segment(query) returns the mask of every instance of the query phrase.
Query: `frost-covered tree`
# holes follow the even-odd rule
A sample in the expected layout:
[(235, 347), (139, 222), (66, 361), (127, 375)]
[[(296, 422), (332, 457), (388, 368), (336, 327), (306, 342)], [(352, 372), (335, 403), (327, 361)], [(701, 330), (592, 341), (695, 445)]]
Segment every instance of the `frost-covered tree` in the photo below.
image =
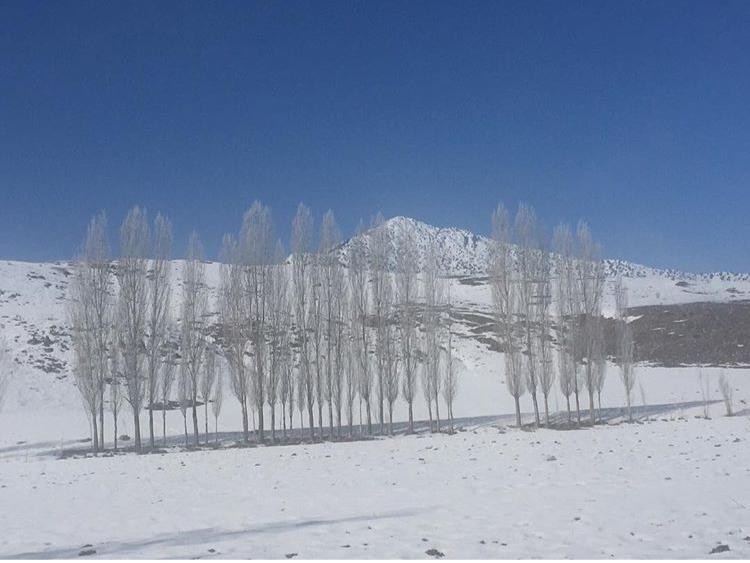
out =
[(82, 261), (78, 261), (69, 288), (67, 315), (71, 329), (73, 360), (73, 367), (72, 371), (85, 413), (91, 425), (93, 450), (96, 452), (105, 445), (100, 441), (99, 424), (98, 416), (102, 399), (100, 395), (99, 379), (102, 374), (98, 370), (94, 359), (96, 344), (92, 319), (93, 315), (90, 297), (90, 278), (92, 271)]
[[(443, 362), (443, 396), (446, 403), (448, 414), (450, 432), (454, 433), (454, 424), (453, 407), (458, 390), (457, 371), (457, 362), (453, 355), (452, 328), (452, 321), (449, 313), (447, 318), (446, 331), (445, 356)], [(450, 307), (451, 303), (450, 296), (450, 291), (448, 291), (448, 306)]]
[[(165, 447), (167, 443), (166, 436), (166, 414), (171, 404), (170, 400), (175, 377), (177, 373), (177, 346), (171, 340), (165, 344), (165, 353), (160, 366), (160, 376), (159, 380), (160, 396), (162, 407), (162, 442)], [(168, 325), (168, 333), (176, 342), (178, 330), (171, 322)]]
[(193, 232), (189, 239), (187, 255), (183, 265), (183, 291), (181, 313), (181, 349), (182, 367), (189, 380), (188, 390), (189, 394), (188, 398), (191, 406), (194, 438), (194, 445), (199, 445), (200, 441), (198, 421), (198, 395), (200, 391), (200, 382), (204, 360), (206, 345), (204, 321), (208, 312), (208, 297), (205, 279), (205, 266), (203, 262), (203, 246), (197, 233)]
[(371, 343), (368, 328), (368, 320), (370, 309), (370, 287), (368, 282), (369, 272), (366, 247), (362, 235), (364, 230), (361, 224), (357, 227), (357, 234), (351, 241), (349, 252), (349, 261), (348, 276), (350, 299), (350, 322), (352, 338), (353, 352), (357, 362), (358, 370), (358, 393), (361, 400), (365, 403), (367, 430), (368, 435), (372, 433), (372, 412), (371, 404), (372, 382), (372, 373), (369, 359)]
[(539, 259), (536, 319), (538, 330), (533, 357), (536, 363), (536, 371), (538, 375), (539, 386), (543, 396), (545, 415), (545, 425), (550, 426), (549, 401), (549, 396), (554, 383), (555, 377), (551, 339), (551, 311), (552, 291), (550, 254), (546, 247), (541, 247)]
[(136, 451), (140, 452), (142, 447), (140, 423), (140, 417), (147, 390), (145, 369), (146, 351), (145, 344), (148, 315), (148, 278), (149, 232), (146, 210), (135, 206), (127, 215), (120, 228), (120, 258), (116, 272), (119, 288), (117, 310), (118, 344), (121, 354), (121, 362), (126, 389), (126, 399), (132, 411), (133, 417)]
[(384, 336), (383, 340), (384, 386), (386, 403), (388, 407), (388, 434), (393, 435), (393, 414), (394, 406), (399, 395), (400, 376), (399, 369), (400, 358), (398, 356), (398, 351), (396, 339), (396, 329), (392, 323), (386, 322), (383, 329)]
[(595, 242), (588, 225), (582, 221), (578, 223), (577, 236), (577, 253), (576, 270), (578, 291), (583, 322), (581, 334), (582, 340), (582, 351), (585, 358), (584, 375), (584, 381), (589, 397), (590, 421), (595, 424), (595, 413), (594, 396), (596, 389), (596, 370), (595, 366), (597, 351), (602, 344), (601, 301), (604, 283), (604, 275), (603, 264), (599, 258), (600, 252), (599, 245)]
[(521, 356), (515, 344), (514, 333), (514, 318), (518, 309), (518, 285), (514, 279), (514, 263), (511, 243), (512, 239), (512, 228), (509, 212), (500, 203), (492, 215), (492, 243), (489, 266), (493, 303), (499, 339), (502, 343), (504, 352), (505, 381), (509, 392), (514, 398), (517, 426), (521, 427), (520, 398), (525, 390), (523, 375), (521, 368)]
[(515, 219), (515, 228), (518, 245), (517, 261), (518, 273), (518, 294), (523, 323), (523, 342), (525, 350), (525, 358), (523, 363), (525, 367), (526, 387), (532, 399), (536, 424), (540, 425), (540, 420), (537, 393), (539, 384), (538, 361), (534, 356), (536, 335), (535, 330), (535, 322), (539, 305), (539, 267), (541, 254), (537, 219), (533, 208), (521, 202), (518, 207)]
[[(106, 215), (102, 212), (92, 218), (89, 224), (84, 242), (78, 256), (74, 262), (74, 276), (70, 288), (71, 295), (68, 301), (68, 316), (73, 329), (74, 373), (87, 410), (94, 409), (90, 414), (92, 425), (94, 451), (104, 447), (104, 415), (105, 393), (107, 381), (110, 327), (112, 323), (112, 278), (109, 245), (106, 232), (107, 228)], [(87, 354), (86, 358), (75, 356), (80, 353)], [(98, 421), (93, 419), (98, 415)]]
[[(291, 302), (289, 298), (288, 282), (284, 265), (284, 252), (282, 243), (277, 241), (273, 264), (269, 278), (269, 344), (270, 360), (267, 372), (266, 390), (266, 400), (271, 414), (271, 438), (274, 442), (276, 438), (276, 406), (279, 400), (280, 384), (289, 363), (287, 357), (290, 352), (291, 310)], [(285, 415), (282, 411), (282, 421)]]
[(615, 284), (615, 312), (617, 351), (616, 355), (620, 378), (625, 392), (628, 420), (632, 423), (632, 392), (635, 385), (634, 356), (634, 341), (631, 327), (627, 319), (628, 297), (627, 289), (623, 283), (622, 277), (618, 277)]
[(386, 364), (386, 328), (391, 300), (391, 281), (388, 271), (388, 259), (390, 243), (390, 238), (382, 214), (378, 213), (373, 220), (370, 231), (370, 273), (372, 293), (372, 312), (375, 328), (375, 351), (377, 371), (376, 378), (376, 388), (378, 404), (378, 418), (381, 434), (385, 434), (385, 413), (384, 415)]
[(309, 208), (300, 203), (292, 223), (291, 249), (292, 253), (292, 282), (294, 301), (294, 315), (299, 343), (299, 375), (297, 404), (301, 414), (306, 407), (309, 419), (310, 437), (314, 440), (315, 430), (314, 418), (315, 386), (314, 369), (313, 365), (314, 353), (313, 347), (310, 341), (310, 334), (313, 320), (311, 316), (313, 298), (312, 293), (313, 287), (311, 281), (311, 255), (313, 232), (313, 218)]
[(239, 245), (233, 235), (225, 235), (222, 244), (222, 263), (220, 269), (219, 306), (224, 354), (227, 360), (231, 391), (240, 404), (242, 424), (243, 440), (246, 444), (249, 439), (249, 427), (248, 404), (250, 396), (250, 370), (246, 363), (246, 353), (249, 342), (247, 326), (249, 321), (243, 283), (243, 264)]
[[(341, 243), (341, 234), (335, 219), (333, 211), (328, 210), (322, 219), (319, 252), (321, 295), (323, 322), (323, 330), (325, 337), (325, 366), (324, 393), (328, 408), (329, 430), (332, 437), (334, 433), (334, 404), (337, 400), (336, 393), (341, 387), (340, 376), (342, 372), (339, 362), (341, 355), (340, 347), (342, 341), (339, 336), (343, 320), (341, 316), (342, 308), (341, 303), (345, 281), (341, 264), (336, 250)], [(340, 410), (338, 410), (339, 430), (340, 428)]]
[(426, 375), (434, 409), (436, 431), (440, 432), (440, 422), (439, 399), (441, 394), (442, 376), (440, 368), (441, 354), (441, 311), (445, 302), (446, 283), (444, 278), (440, 276), (437, 242), (434, 240), (430, 240), (427, 247), (423, 277), (423, 292), (425, 303), (424, 320), (424, 350)]
[(178, 404), (183, 419), (184, 439), (184, 443), (185, 447), (189, 447), (189, 438), (187, 420), (187, 414), (191, 401), (191, 397), (193, 394), (191, 387), (192, 381), (185, 363), (181, 362), (178, 369)]
[[(345, 380), (345, 395), (348, 434), (351, 438), (353, 434), (354, 418), (354, 404), (358, 395), (359, 385), (358, 375), (359, 371), (359, 363), (355, 353), (354, 336), (345, 337), (344, 346), (344, 354), (346, 363)], [(346, 310), (346, 318), (349, 318), (350, 313), (350, 309)], [(346, 303), (350, 303), (347, 299)]]
[(413, 419), (413, 405), (416, 391), (418, 358), (418, 345), (416, 304), (419, 298), (418, 291), (418, 276), (419, 254), (412, 229), (405, 228), (401, 230), (396, 239), (396, 299), (398, 307), (398, 331), (402, 371), (402, 395), (407, 404), (408, 410), (408, 432), (412, 434), (414, 430)]
[(217, 354), (216, 361), (216, 381), (213, 390), (213, 396), (211, 402), (212, 412), (214, 419), (214, 427), (215, 443), (218, 443), (218, 421), (221, 411), (223, 403), (223, 392), (225, 373), (223, 358)]
[(578, 419), (580, 423), (580, 415), (578, 396), (576, 352), (577, 304), (574, 268), (574, 241), (570, 226), (561, 224), (554, 228), (553, 237), (553, 248), (556, 254), (555, 263), (555, 281), (558, 328), (558, 363), (557, 361), (559, 387), (566, 401), (568, 423), (571, 423), (571, 410), (570, 397), (575, 392)]
[[(110, 347), (108, 376), (109, 384), (109, 408), (112, 416), (113, 428), (113, 441), (114, 451), (118, 451), (118, 422), (123, 400), (122, 385), (122, 376), (120, 368), (120, 351), (118, 347), (114, 345)], [(111, 342), (116, 342), (116, 335), (112, 334)], [(113, 331), (118, 330), (113, 326)]]
[(722, 371), (719, 378), (719, 388), (726, 410), (726, 416), (733, 417), (733, 389), (730, 381), (724, 372)]
[(218, 355), (216, 349), (213, 345), (207, 345), (204, 350), (204, 360), (199, 383), (200, 398), (204, 405), (204, 423), (205, 435), (204, 440), (206, 444), (209, 442), (209, 404), (212, 399), (213, 390), (216, 380)]
[(240, 236), (240, 240), (245, 268), (245, 287), (246, 301), (250, 315), (250, 337), (253, 348), (252, 392), (258, 417), (258, 439), (261, 443), (264, 439), (264, 418), (263, 413), (265, 401), (268, 349), (267, 334), (271, 308), (269, 304), (271, 283), (274, 268), (276, 245), (270, 208), (256, 201), (244, 215)]
[(172, 230), (171, 221), (158, 213), (153, 224), (153, 250), (151, 264), (148, 279), (148, 315), (146, 341), (146, 353), (147, 397), (149, 417), (149, 436), (151, 449), (155, 446), (153, 413), (159, 390), (159, 370), (161, 363), (161, 353), (165, 342), (171, 291), (169, 257), (171, 252), (172, 238)]

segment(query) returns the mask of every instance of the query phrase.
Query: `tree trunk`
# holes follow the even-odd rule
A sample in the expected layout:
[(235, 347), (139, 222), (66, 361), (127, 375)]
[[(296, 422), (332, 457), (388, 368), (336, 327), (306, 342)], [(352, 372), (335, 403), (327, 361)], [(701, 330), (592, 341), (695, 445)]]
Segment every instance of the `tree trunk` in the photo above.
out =
[(570, 396), (569, 393), (566, 397), (567, 409), (567, 417), (568, 423), (572, 423), (572, 416), (570, 400)]
[(545, 423), (548, 428), (550, 425), (549, 407), (548, 404), (548, 395), (546, 392), (544, 395), (545, 421)]
[(138, 411), (133, 407), (134, 426), (135, 440), (135, 447), (137, 452), (140, 453), (142, 448), (141, 441), (141, 436), (139, 415)]
[(199, 438), (199, 431), (197, 409), (197, 401), (194, 397), (193, 401), (192, 414), (194, 437), (195, 446), (199, 446), (200, 443)]
[(155, 447), (154, 428), (153, 405), (153, 400), (151, 400), (149, 407), (149, 430), (150, 448), (153, 450)]
[(532, 400), (534, 409), (535, 419), (535, 420), (537, 427), (540, 426), (540, 420), (538, 403), (537, 398), (537, 393), (533, 391), (532, 396)]
[(332, 400), (329, 400), (328, 403), (329, 425), (329, 430), (330, 434), (329, 438), (333, 440), (334, 432), (333, 413), (333, 409)]
[(117, 434), (118, 430), (117, 420), (117, 416), (113, 416), (113, 429), (114, 433), (113, 435), (114, 447), (114, 451), (117, 452), (118, 450), (118, 438)]
[(162, 415), (163, 437), (163, 445), (165, 448), (167, 444), (166, 437), (166, 402), (165, 400), (163, 406), (162, 411)]
[(275, 442), (276, 438), (275, 437), (275, 405), (272, 404), (271, 407), (271, 442)]
[(368, 399), (366, 402), (366, 406), (367, 428), (367, 433), (368, 435), (372, 435), (372, 428), (371, 407), (370, 402)]
[(92, 442), (93, 450), (96, 454), (99, 450), (99, 438), (97, 422), (97, 414), (95, 411), (92, 415)]
[(393, 437), (393, 404), (389, 402), (389, 435)]
[(206, 398), (204, 406), (205, 431), (205, 436), (204, 440), (207, 445), (209, 442), (209, 428), (208, 401), (209, 403), (208, 398)]
[(185, 443), (185, 447), (189, 447), (189, 439), (188, 435), (187, 418), (186, 413), (183, 413), (184, 433)]
[(580, 400), (579, 402), (579, 391), (577, 387), (574, 391), (575, 395), (576, 412), (577, 418), (577, 424), (580, 425), (581, 423)]
[(432, 404), (431, 400), (427, 400), (428, 406), (428, 412), (429, 428), (429, 432), (432, 433), (433, 431), (433, 423), (432, 408)]
[(315, 433), (314, 410), (314, 406), (309, 397), (308, 400), (308, 414), (310, 433), (310, 438), (313, 442), (315, 438)]
[(626, 393), (627, 409), (628, 418), (631, 423), (633, 422), (631, 407), (631, 400), (630, 393)]
[(410, 434), (414, 432), (413, 417), (413, 400), (408, 401), (408, 431)]
[(435, 412), (436, 432), (440, 433), (441, 429), (440, 424), (439, 403), (439, 395), (436, 390), (435, 397)]
[(595, 409), (594, 394), (593, 389), (588, 390), (589, 398), (590, 421), (592, 425), (596, 423), (595, 413)]
[(99, 434), (98, 447), (99, 445), (103, 451), (105, 447), (104, 430), (105, 426), (104, 421), (105, 421), (104, 408), (104, 384), (102, 384), (100, 388), (99, 419)]
[(243, 431), (243, 442), (247, 444), (249, 440), (249, 426), (248, 421), (247, 404), (243, 399), (241, 406), (242, 419)]
[(515, 402), (516, 421), (519, 429), (522, 428), (521, 416), (520, 405), (520, 399), (517, 395), (515, 398), (514, 396)]

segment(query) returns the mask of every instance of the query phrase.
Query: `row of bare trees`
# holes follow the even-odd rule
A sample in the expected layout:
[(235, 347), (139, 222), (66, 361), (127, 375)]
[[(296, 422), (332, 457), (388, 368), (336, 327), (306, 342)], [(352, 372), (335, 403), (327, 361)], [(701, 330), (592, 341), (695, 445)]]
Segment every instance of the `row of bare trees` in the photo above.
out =
[[(375, 218), (366, 237), (356, 237), (346, 254), (341, 250), (342, 237), (331, 210), (324, 215), (317, 238), (311, 211), (301, 203), (292, 223), (291, 255), (276, 236), (270, 209), (256, 201), (245, 214), (237, 235), (224, 235), (215, 302), (206, 280), (206, 265), (199, 236), (192, 233), (181, 269), (179, 307), (172, 307), (171, 223), (159, 214), (150, 227), (145, 210), (133, 207), (121, 224), (119, 256), (111, 258), (104, 213), (93, 217), (75, 267), (68, 308), (73, 339), (75, 379), (92, 426), (93, 449), (105, 447), (105, 408), (112, 412), (114, 444), (117, 448), (117, 423), (124, 403), (132, 413), (135, 449), (142, 450), (141, 412), (148, 411), (149, 446), (155, 448), (154, 411), (162, 410), (162, 439), (166, 443), (166, 410), (181, 409), (185, 439), (189, 443), (188, 418), (196, 446), (200, 442), (199, 407), (203, 403), (204, 433), (208, 441), (209, 402), (217, 425), (223, 394), (222, 374), (227, 371), (230, 388), (240, 407), (243, 441), (250, 441), (251, 427), (260, 442), (266, 437), (266, 413), (270, 418), (270, 438), (275, 441), (278, 429), (285, 437), (294, 427), (294, 411), (299, 412), (299, 429), (306, 427), (311, 439), (353, 434), (358, 406), (360, 433), (379, 433), (392, 433), (394, 408), (400, 397), (408, 404), (408, 431), (414, 431), (414, 404), (420, 382), (428, 409), (431, 429), (440, 429), (440, 404), (446, 405), (449, 425), (453, 427), (453, 404), (458, 388), (452, 342), (447, 285), (439, 269), (438, 249), (430, 243), (420, 276), (420, 255), (412, 231), (389, 232), (381, 215)], [(171, 399), (176, 381), (177, 401)]]
[[(556, 377), (562, 396), (566, 399), (567, 421), (572, 422), (574, 409), (576, 423), (581, 424), (581, 396), (585, 390), (588, 396), (590, 423), (596, 423), (596, 403), (601, 408), (601, 393), (605, 382), (607, 354), (602, 313), (602, 300), (605, 289), (605, 275), (599, 247), (586, 223), (580, 221), (575, 232), (566, 224), (557, 225), (549, 242), (531, 206), (521, 203), (514, 218), (501, 203), (492, 214), (492, 245), (489, 269), (499, 339), (504, 351), (504, 377), (509, 392), (515, 401), (516, 423), (522, 425), (520, 399), (527, 391), (531, 398), (536, 426), (542, 424), (538, 400), (540, 393), (544, 402), (544, 423), (550, 425), (549, 397)], [(617, 348), (615, 355), (626, 394), (628, 415), (632, 420), (631, 399), (635, 378), (633, 368), (634, 347), (631, 329), (627, 321), (627, 291), (619, 277), (615, 287)], [(556, 370), (553, 354), (555, 347), (557, 354)]]
[(105, 409), (111, 410), (113, 443), (116, 450), (118, 437), (117, 423), (124, 403), (129, 407), (133, 418), (134, 445), (139, 452), (142, 448), (141, 414), (145, 407), (148, 412), (149, 447), (155, 448), (154, 411), (161, 405), (163, 438), (166, 442), (166, 411), (171, 405), (172, 389), (176, 376), (179, 382), (180, 408), (184, 411), (191, 405), (195, 440), (199, 439), (197, 410), (200, 399), (207, 405), (218, 386), (215, 367), (214, 350), (207, 348), (208, 339), (204, 329), (208, 298), (200, 241), (195, 233), (190, 238), (187, 257), (183, 265), (183, 291), (180, 314), (181, 326), (177, 330), (171, 304), (172, 287), (170, 255), (172, 244), (171, 222), (159, 214), (150, 227), (145, 209), (135, 207), (126, 216), (120, 228), (120, 253), (116, 260), (111, 259), (107, 235), (106, 214), (100, 213), (91, 220), (80, 253), (76, 259), (68, 304), (68, 313), (72, 334), (74, 362), (73, 371), (83, 404), (91, 422), (93, 447), (95, 451), (105, 448)]

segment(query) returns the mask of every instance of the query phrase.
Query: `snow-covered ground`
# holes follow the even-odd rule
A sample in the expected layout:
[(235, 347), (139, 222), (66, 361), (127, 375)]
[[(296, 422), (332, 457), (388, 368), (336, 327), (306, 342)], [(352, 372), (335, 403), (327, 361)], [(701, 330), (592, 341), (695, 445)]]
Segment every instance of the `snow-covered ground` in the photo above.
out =
[[(454, 354), (460, 362), (456, 417), (486, 417), (464, 424), (465, 430), (453, 436), (404, 436), (361, 442), (179, 452), (175, 447), (167, 454), (60, 459), (61, 453), (87, 444), (90, 432), (71, 374), (64, 298), (70, 273), (68, 265), (0, 262), (0, 335), (9, 343), (16, 367), (0, 419), (0, 556), (75, 557), (82, 549), (94, 549), (99, 557), (273, 557), (428, 557), (432, 548), (450, 557), (706, 557), (720, 542), (731, 550), (710, 557), (750, 557), (750, 447), (750, 369), (725, 369), (734, 390), (736, 417), (726, 418), (718, 401), (710, 406), (711, 421), (695, 418), (703, 412), (697, 367), (667, 368), (639, 366), (633, 398), (643, 424), (622, 424), (623, 393), (615, 367), (610, 365), (602, 399), (607, 423), (594, 429), (526, 432), (511, 428), (513, 403), (505, 388), (502, 357), (481, 340), (491, 319), (491, 294), (485, 278), (476, 271), (487, 252), (486, 240), (463, 231), (445, 229), (437, 234), (422, 223), (414, 227), (421, 236), (441, 236), (449, 269), (460, 270), (451, 280), (451, 294), (456, 312)], [(608, 274), (625, 274), (632, 306), (746, 299), (750, 296), (750, 277), (739, 274), (686, 275), (608, 260)], [(237, 431), (241, 426), (238, 406), (226, 385), (220, 430)], [(719, 368), (704, 368), (714, 402), (718, 399)], [(183, 430), (179, 411), (167, 415), (167, 432), (176, 438)], [(174, 311), (179, 309), (180, 261), (172, 263), (175, 288)], [(133, 419), (124, 407), (118, 433), (132, 435)], [(556, 385), (549, 403), (554, 412), (565, 408)], [(208, 285), (216, 288), (219, 265), (207, 265)], [(414, 414), (420, 420), (428, 415), (420, 391)], [(399, 400), (395, 420), (406, 419), (406, 406)], [(531, 400), (524, 395), (521, 406), (530, 422)], [(390, 225), (397, 230), (410, 221), (399, 218)], [(605, 313), (611, 310), (611, 295), (605, 296)], [(147, 436), (146, 414), (140, 423)]]
[(304, 445), (81, 459), (28, 458), (7, 453), (0, 463), (0, 557), (76, 557), (83, 549), (95, 549), (95, 557), (282, 558), (296, 554), (301, 558), (427, 558), (433, 549), (452, 558), (705, 558), (720, 544), (730, 548), (718, 557), (750, 558), (750, 423), (746, 417), (699, 419), (676, 412), (642, 424), (625, 424), (574, 431), (539, 430), (534, 433), (486, 426), (452, 435), (421, 435), (352, 443)]

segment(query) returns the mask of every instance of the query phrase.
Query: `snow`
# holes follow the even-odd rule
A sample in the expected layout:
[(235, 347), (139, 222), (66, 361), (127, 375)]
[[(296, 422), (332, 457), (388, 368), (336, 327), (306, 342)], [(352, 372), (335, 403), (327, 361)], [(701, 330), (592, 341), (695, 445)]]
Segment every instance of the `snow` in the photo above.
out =
[(13, 509), (0, 512), (0, 557), (74, 557), (89, 543), (100, 557), (163, 557), (282, 558), (295, 552), (301, 558), (422, 558), (433, 548), (452, 558), (650, 558), (704, 558), (719, 543), (730, 546), (729, 557), (750, 557), (747, 492), (750, 488), (750, 450), (747, 446), (749, 423), (745, 417), (704, 420), (673, 415), (668, 419), (574, 431), (541, 430), (532, 433), (486, 426), (452, 435), (421, 435), (354, 443), (324, 444), (60, 460), (44, 457), (28, 461), (15, 455), (0, 461), (0, 503)]
[[(624, 399), (616, 368), (610, 364), (602, 398), (607, 424), (590, 430), (525, 432), (504, 427), (512, 422), (513, 402), (504, 385), (502, 357), (480, 340), (492, 319), (491, 292), (480, 266), (488, 249), (486, 239), (458, 229), (439, 229), (403, 217), (387, 222), (388, 229), (413, 228), (422, 242), (434, 236), (442, 242), (456, 314), (454, 352), (461, 365), (455, 416), (472, 418), (456, 436), (406, 436), (362, 442), (182, 452), (173, 447), (168, 454), (59, 459), (61, 453), (86, 444), (91, 433), (69, 370), (70, 355), (64, 296), (70, 273), (66, 263), (0, 262), (0, 334), (8, 343), (17, 366), (0, 421), (0, 556), (76, 557), (85, 544), (92, 544), (97, 557), (286, 557), (368, 558), (425, 557), (433, 548), (452, 558), (550, 557), (606, 558), (615, 557), (705, 558), (719, 542), (731, 548), (718, 557), (750, 557), (748, 508), (750, 369), (724, 369), (734, 389), (736, 417), (724, 418), (718, 390), (719, 368), (702, 368), (711, 388), (710, 420), (694, 418), (703, 413), (697, 367), (665, 368), (638, 365), (633, 401), (643, 424), (622, 424)], [(744, 274), (691, 274), (655, 269), (619, 261), (606, 261), (609, 283), (621, 273), (629, 290), (631, 306), (745, 299), (750, 295), (750, 277)], [(238, 430), (241, 425), (238, 405), (226, 387), (220, 430)], [(174, 437), (182, 435), (180, 411), (167, 413), (167, 432)], [(179, 311), (180, 261), (171, 263), (175, 287), (174, 312)], [(549, 402), (553, 412), (563, 411), (565, 403), (556, 385)], [(208, 284), (213, 292), (218, 284), (218, 264), (207, 264)], [(133, 435), (130, 414), (124, 408), (119, 433)], [(414, 406), (416, 419), (427, 418), (421, 391)], [(521, 398), (525, 421), (532, 421), (529, 395)], [(609, 290), (604, 299), (605, 314), (612, 314), (613, 299)], [(399, 400), (395, 420), (406, 420), (406, 406)], [(140, 424), (147, 435), (145, 412)]]

